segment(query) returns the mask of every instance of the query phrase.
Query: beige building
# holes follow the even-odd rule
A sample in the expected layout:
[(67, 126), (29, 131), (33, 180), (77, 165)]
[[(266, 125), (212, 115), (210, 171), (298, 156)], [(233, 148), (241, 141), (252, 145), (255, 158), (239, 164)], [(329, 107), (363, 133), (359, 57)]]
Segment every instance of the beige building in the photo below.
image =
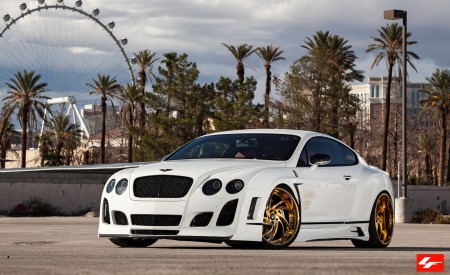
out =
[[(358, 117), (358, 119), (362, 127), (367, 127), (375, 121), (382, 121), (383, 110), (386, 98), (388, 79), (387, 77), (369, 77), (367, 84), (353, 85), (350, 93), (358, 97), (361, 101), (361, 111)], [(420, 102), (424, 98), (425, 94), (420, 90), (430, 84), (423, 83), (407, 83), (407, 108), (409, 113), (416, 114), (420, 112), (422, 108)], [(402, 99), (401, 84), (398, 78), (393, 78), (391, 90), (391, 107), (396, 106), (401, 110)]]

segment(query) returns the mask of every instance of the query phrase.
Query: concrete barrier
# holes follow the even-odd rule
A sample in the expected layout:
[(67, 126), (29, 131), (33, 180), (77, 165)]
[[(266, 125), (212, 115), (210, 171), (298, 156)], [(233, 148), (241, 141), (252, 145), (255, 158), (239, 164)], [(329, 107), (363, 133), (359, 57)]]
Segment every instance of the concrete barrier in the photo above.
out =
[[(35, 197), (60, 209), (63, 213), (68, 214), (76, 213), (87, 209), (98, 212), (99, 208), (102, 190), (107, 179), (115, 172), (126, 168), (136, 167), (144, 163), (132, 163), (129, 164), (95, 165), (82, 166), (39, 168), (25, 169), (8, 169), (0, 170), (0, 213), (7, 213), (23, 202)], [(450, 186), (445, 187), (429, 186), (408, 186), (408, 197), (414, 200), (412, 208), (413, 213), (419, 210), (428, 209), (440, 210), (444, 214), (450, 213)], [(393, 181), (394, 189), (397, 193), (397, 183)]]
[[(441, 211), (444, 215), (450, 214), (450, 186), (443, 186), (417, 185), (408, 185), (408, 198), (412, 199), (414, 200), (412, 208), (413, 214), (419, 210), (432, 209)], [(394, 189), (395, 197), (398, 198), (397, 192), (398, 188), (397, 181), (393, 181), (393, 185)], [(404, 194), (403, 190), (401, 190), (401, 194)]]
[(8, 169), (0, 170), (0, 213), (8, 214), (18, 205), (35, 197), (44, 203), (48, 203), (55, 207), (59, 208), (61, 212), (68, 215), (87, 210), (98, 212), (99, 208), (102, 191), (107, 179), (114, 173), (125, 168), (137, 167), (140, 163), (134, 163), (130, 164), (95, 165), (64, 167), (39, 168), (21, 169)]

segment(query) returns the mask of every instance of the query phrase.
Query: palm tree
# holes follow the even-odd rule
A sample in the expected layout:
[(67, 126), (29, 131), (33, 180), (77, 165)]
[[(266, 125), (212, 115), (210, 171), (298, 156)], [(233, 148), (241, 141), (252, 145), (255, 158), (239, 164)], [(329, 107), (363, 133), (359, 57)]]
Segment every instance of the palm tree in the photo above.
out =
[(281, 60), (285, 60), (285, 58), (281, 56), (283, 53), (279, 46), (269, 45), (265, 47), (261, 47), (257, 48), (256, 52), (259, 57), (264, 61), (264, 65), (266, 73), (265, 91), (264, 100), (264, 119), (263, 124), (266, 129), (269, 125), (269, 107), (270, 103), (271, 81), (271, 64), (276, 61)]
[[(46, 134), (49, 138), (55, 140), (55, 152), (58, 156), (62, 156), (63, 149), (65, 149), (65, 165), (70, 165), (71, 157), (70, 152), (74, 144), (77, 144), (78, 138), (82, 132), (78, 127), (78, 125), (70, 122), (70, 117), (63, 115), (59, 115), (57, 116), (53, 116), (48, 124), (50, 130)], [(62, 163), (61, 159), (59, 163)]]
[(243, 62), (252, 54), (256, 51), (256, 49), (252, 50), (253, 46), (252, 45), (244, 44), (236, 45), (238, 46), (229, 45), (222, 43), (234, 57), (237, 63), (236, 67), (238, 79), (239, 81), (240, 87), (242, 87), (244, 80), (245, 71)]
[(421, 101), (425, 111), (433, 110), (438, 120), (440, 119), (440, 142), (439, 165), (438, 186), (444, 186), (444, 178), (446, 154), (447, 128), (447, 120), (450, 109), (450, 71), (446, 69), (441, 70), (437, 69), (432, 75), (431, 78), (426, 78), (430, 85), (430, 86), (422, 90), (420, 90), (428, 96)]
[(161, 64), (165, 64), (167, 69), (167, 84), (168, 88), (167, 93), (167, 100), (166, 113), (167, 117), (170, 113), (171, 105), (171, 97), (176, 93), (174, 85), (175, 69), (177, 65), (178, 60), (178, 56), (176, 52), (168, 52), (163, 55), (165, 59), (161, 61)]
[[(385, 110), (383, 129), (383, 139), (382, 152), (381, 169), (386, 171), (387, 153), (387, 140), (389, 128), (390, 104), (391, 88), (393, 68), (396, 63), (401, 63), (402, 35), (402, 27), (395, 23), (388, 25), (378, 30), (379, 37), (372, 37), (375, 43), (368, 45), (366, 52), (371, 52), (375, 51), (378, 52), (372, 64), (372, 68), (378, 65), (381, 60), (385, 59), (388, 69), (388, 80), (386, 93)], [(418, 55), (408, 50), (406, 56), (407, 61), (413, 69), (417, 71), (415, 67), (409, 58), (420, 59)], [(407, 45), (413, 45), (417, 43), (416, 41), (411, 41), (407, 40)], [(411, 37), (411, 33), (407, 33), (407, 38)]]
[(26, 153), (28, 142), (28, 127), (31, 122), (36, 121), (37, 116), (42, 117), (43, 113), (44, 103), (39, 100), (50, 98), (43, 95), (47, 83), (39, 82), (41, 80), (41, 76), (33, 71), (28, 72), (24, 69), (23, 73), (19, 72), (14, 75), (14, 78), (10, 79), (11, 83), (5, 83), (7, 87), (12, 90), (7, 92), (8, 95), (3, 100), (5, 103), (4, 108), (8, 114), (17, 109), (17, 115), (22, 127), (21, 143), (22, 147), (21, 152), (21, 167), (26, 168)]
[[(308, 50), (308, 54), (307, 58), (312, 61), (318, 74), (319, 81), (326, 81), (320, 85), (323, 90), (328, 90), (328, 93), (332, 96), (330, 118), (330, 126), (329, 134), (339, 139), (339, 111), (345, 98), (349, 98), (348, 93), (349, 91), (345, 83), (357, 80), (361, 82), (364, 78), (363, 71), (357, 70), (355, 62), (357, 58), (353, 50), (351, 50), (352, 46), (347, 43), (349, 41), (338, 35), (333, 35), (328, 31), (318, 31), (312, 38), (308, 38), (302, 47)], [(320, 113), (321, 104), (318, 104), (316, 113)]]
[(142, 95), (137, 85), (131, 84), (127, 84), (126, 87), (122, 88), (117, 96), (122, 100), (123, 104), (122, 107), (122, 111), (125, 115), (127, 120), (128, 128), (128, 162), (133, 162), (133, 136), (132, 129), (134, 125), (134, 118), (136, 110), (136, 102), (142, 102)]
[(420, 152), (424, 155), (425, 163), (425, 172), (426, 178), (428, 182), (432, 182), (432, 168), (431, 155), (433, 151), (435, 145), (435, 141), (433, 136), (429, 134), (423, 134), (418, 136), (418, 142), (419, 152)]
[[(138, 76), (138, 80), (141, 88), (142, 98), (144, 97), (145, 93), (145, 87), (147, 83), (147, 79), (151, 81), (151, 77), (155, 77), (152, 71), (153, 67), (153, 63), (155, 63), (159, 58), (155, 58), (156, 52), (152, 52), (151, 50), (145, 49), (140, 51), (136, 54), (134, 52), (134, 56), (136, 63), (139, 67)], [(141, 101), (140, 104), (140, 127), (143, 129), (145, 125), (146, 110), (145, 109), (145, 102)]]
[(90, 94), (98, 94), (101, 98), (102, 120), (101, 144), (100, 148), (101, 152), (100, 151), (101, 157), (101, 164), (104, 164), (106, 155), (105, 153), (106, 135), (106, 127), (107, 99), (111, 100), (117, 96), (117, 92), (122, 88), (117, 82), (114, 76), (112, 79), (109, 75), (100, 75), (99, 73), (97, 79), (93, 79), (93, 83), (87, 83), (85, 84), (91, 88)]
[[(10, 122), (9, 118), (5, 119), (5, 123), (2, 123), (2, 128), (4, 127), (4, 129), (2, 129), (2, 133), (0, 140), (0, 158), (2, 159), (6, 159), (7, 154), (7, 150), (11, 150), (11, 139), (13, 135), (17, 133), (17, 132), (14, 127), (14, 125)], [(5, 162), (1, 162), (0, 164), (0, 168), (5, 168)]]

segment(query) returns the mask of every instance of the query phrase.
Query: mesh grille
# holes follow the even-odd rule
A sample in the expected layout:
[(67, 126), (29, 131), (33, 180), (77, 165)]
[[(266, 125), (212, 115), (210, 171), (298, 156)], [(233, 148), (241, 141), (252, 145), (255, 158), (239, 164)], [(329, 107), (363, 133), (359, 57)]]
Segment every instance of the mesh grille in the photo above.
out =
[(134, 181), (133, 190), (135, 197), (144, 198), (181, 198), (185, 196), (189, 191), (193, 183), (193, 179), (191, 178), (179, 176), (161, 175), (156, 176), (151, 176), (138, 178)]
[(149, 226), (178, 226), (181, 220), (182, 216), (180, 215), (131, 215), (132, 224), (134, 225)]
[(176, 235), (180, 232), (176, 230), (131, 230), (132, 235), (133, 234), (142, 235)]

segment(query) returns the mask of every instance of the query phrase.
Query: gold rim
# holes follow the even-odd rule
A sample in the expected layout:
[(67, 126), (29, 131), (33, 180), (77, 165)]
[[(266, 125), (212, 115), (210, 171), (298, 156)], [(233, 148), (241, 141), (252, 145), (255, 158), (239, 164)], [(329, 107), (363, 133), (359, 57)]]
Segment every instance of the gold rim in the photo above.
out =
[(375, 215), (375, 221), (376, 231), (379, 239), (381, 243), (386, 244), (390, 243), (393, 231), (393, 210), (392, 203), (390, 197), (386, 194), (382, 194), (378, 199), (376, 204)]
[(299, 208), (293, 196), (287, 191), (281, 188), (275, 188), (271, 194), (267, 203), (263, 223), (263, 232), (262, 236), (264, 240), (273, 245), (283, 245), (289, 243), (295, 235), (299, 227), (300, 219)]

